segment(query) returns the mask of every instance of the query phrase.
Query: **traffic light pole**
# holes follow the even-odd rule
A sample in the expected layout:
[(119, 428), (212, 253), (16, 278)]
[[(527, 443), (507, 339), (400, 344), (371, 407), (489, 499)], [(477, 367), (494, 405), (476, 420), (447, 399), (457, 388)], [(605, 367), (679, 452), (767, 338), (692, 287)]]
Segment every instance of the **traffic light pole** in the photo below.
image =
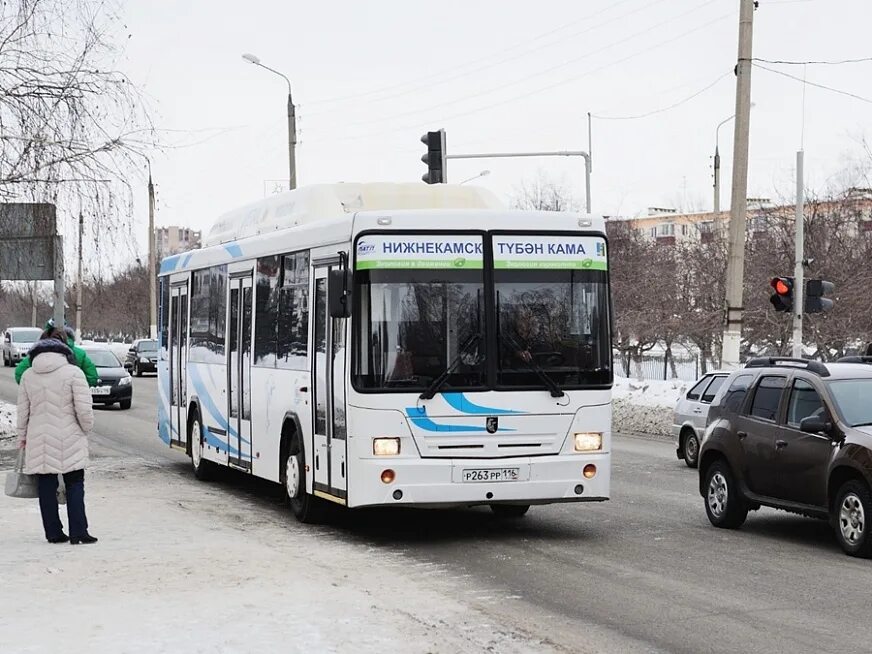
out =
[(797, 154), (796, 163), (796, 190), (797, 194), (795, 209), (795, 252), (793, 322), (793, 350), (792, 357), (797, 358), (802, 358), (803, 348), (803, 319), (805, 308), (804, 252), (804, 194), (803, 151), (799, 150)]
[(583, 157), (585, 161), (585, 181), (586, 203), (586, 213), (591, 214), (591, 193), (590, 189), (591, 157), (589, 153), (585, 151), (547, 151), (543, 152), (490, 153), (472, 154), (450, 154), (446, 155), (445, 159), (480, 159), (503, 158), (538, 157), (569, 157), (576, 156)]

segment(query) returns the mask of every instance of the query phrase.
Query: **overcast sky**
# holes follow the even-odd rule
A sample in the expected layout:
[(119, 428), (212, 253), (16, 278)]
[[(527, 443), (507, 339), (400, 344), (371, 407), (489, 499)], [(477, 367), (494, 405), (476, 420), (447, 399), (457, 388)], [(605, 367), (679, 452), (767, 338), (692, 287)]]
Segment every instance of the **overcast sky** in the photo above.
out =
[[(123, 12), (130, 33), (123, 67), (151, 98), (157, 127), (168, 130), (161, 139), (179, 145), (156, 156), (153, 164), (159, 199), (157, 223), (207, 229), (221, 212), (263, 197), (271, 181), (287, 177), (286, 88), (284, 80), (241, 60), (241, 53), (250, 52), (291, 78), (299, 117), (298, 184), (338, 181), (418, 181), (423, 172), (421, 134), (427, 129), (446, 128), (449, 153), (587, 149), (587, 111), (593, 115), (593, 211), (608, 215), (636, 215), (652, 205), (705, 209), (712, 207), (711, 167), (716, 125), (734, 112), (739, 0), (442, 0), (438, 3), (403, 0), (335, 1), (239, 0), (126, 0)], [(871, 57), (872, 2), (868, 0), (761, 0), (754, 24), (754, 56), (771, 60), (834, 60)], [(802, 139), (803, 84), (756, 67), (752, 75), (751, 161), (749, 195), (769, 197), (792, 193), (794, 158)], [(870, 127), (872, 103), (807, 86), (804, 138), (809, 185), (821, 189), (833, 181)], [(542, 174), (568, 186), (583, 203), (583, 169), (581, 159), (449, 161), (449, 181), (457, 182), (486, 169), (492, 173), (478, 182), (507, 198), (521, 182)], [(872, 62), (805, 68), (806, 80), (872, 99)], [(724, 208), (729, 204), (732, 123), (720, 130)], [(802, 78), (804, 66), (760, 64)], [(656, 112), (687, 99), (679, 106), (633, 120), (605, 120)]]

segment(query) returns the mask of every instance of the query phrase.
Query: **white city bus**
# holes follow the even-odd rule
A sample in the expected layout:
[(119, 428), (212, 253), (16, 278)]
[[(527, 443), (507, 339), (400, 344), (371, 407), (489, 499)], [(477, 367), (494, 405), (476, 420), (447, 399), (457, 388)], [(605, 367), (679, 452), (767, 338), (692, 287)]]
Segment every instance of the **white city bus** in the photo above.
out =
[(490, 505), (498, 515), (519, 516), (533, 504), (608, 500), (610, 489), (611, 401), (612, 372), (610, 299), (604, 219), (571, 213), (506, 210), (485, 190), (462, 186), (407, 184), (341, 184), (315, 186), (284, 193), (227, 214), (214, 226), (203, 248), (164, 259), (160, 272), (159, 436), (191, 457), (196, 477), (204, 478), (221, 465), (284, 485), (295, 515), (302, 521), (317, 520), (327, 501), (350, 507), (397, 505), (427, 507)]

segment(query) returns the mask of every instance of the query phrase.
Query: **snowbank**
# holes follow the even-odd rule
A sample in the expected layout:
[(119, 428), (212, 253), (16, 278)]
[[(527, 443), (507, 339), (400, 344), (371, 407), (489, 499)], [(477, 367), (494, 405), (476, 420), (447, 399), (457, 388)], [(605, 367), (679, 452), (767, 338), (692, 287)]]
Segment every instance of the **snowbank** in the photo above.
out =
[(667, 381), (630, 379), (616, 376), (613, 395), (614, 400), (613, 413), (613, 431), (619, 433), (634, 433), (667, 438), (671, 438), (674, 409), (677, 402), (687, 391), (692, 383), (676, 380)]
[(16, 419), (17, 413), (14, 405), (0, 401), (0, 450), (14, 445), (14, 438), (17, 436), (16, 431)]
[(17, 654), (61, 651), (107, 653), (204, 652), (379, 652), (553, 652), (556, 648), (534, 633), (548, 631), (534, 624), (509, 625), (505, 615), (520, 598), (482, 585), (471, 589), (461, 574), (440, 564), (424, 562), (390, 545), (371, 546), (333, 529), (299, 525), (286, 507), (246, 494), (229, 485), (199, 483), (181, 466), (134, 459), (101, 458), (86, 474), (86, 501), (91, 530), (101, 541), (91, 546), (50, 545), (43, 538), (37, 501), (0, 497), (0, 650)]

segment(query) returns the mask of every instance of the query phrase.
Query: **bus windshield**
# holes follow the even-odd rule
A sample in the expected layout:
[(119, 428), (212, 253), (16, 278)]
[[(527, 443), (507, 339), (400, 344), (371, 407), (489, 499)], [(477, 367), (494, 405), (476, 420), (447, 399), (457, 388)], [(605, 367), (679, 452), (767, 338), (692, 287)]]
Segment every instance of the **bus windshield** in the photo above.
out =
[(607, 280), (604, 272), (584, 270), (496, 270), (494, 274), (498, 337), (497, 387), (542, 387), (542, 372), (560, 387), (570, 387), (609, 384), (611, 361), (609, 335), (609, 309)]
[(453, 370), (443, 387), (465, 388), (480, 387), (485, 379), (484, 324), (484, 308), (482, 270), (434, 270), (369, 270), (358, 273), (358, 344), (355, 371), (357, 387), (363, 389), (401, 389), (409, 391), (423, 391), (454, 362)]

